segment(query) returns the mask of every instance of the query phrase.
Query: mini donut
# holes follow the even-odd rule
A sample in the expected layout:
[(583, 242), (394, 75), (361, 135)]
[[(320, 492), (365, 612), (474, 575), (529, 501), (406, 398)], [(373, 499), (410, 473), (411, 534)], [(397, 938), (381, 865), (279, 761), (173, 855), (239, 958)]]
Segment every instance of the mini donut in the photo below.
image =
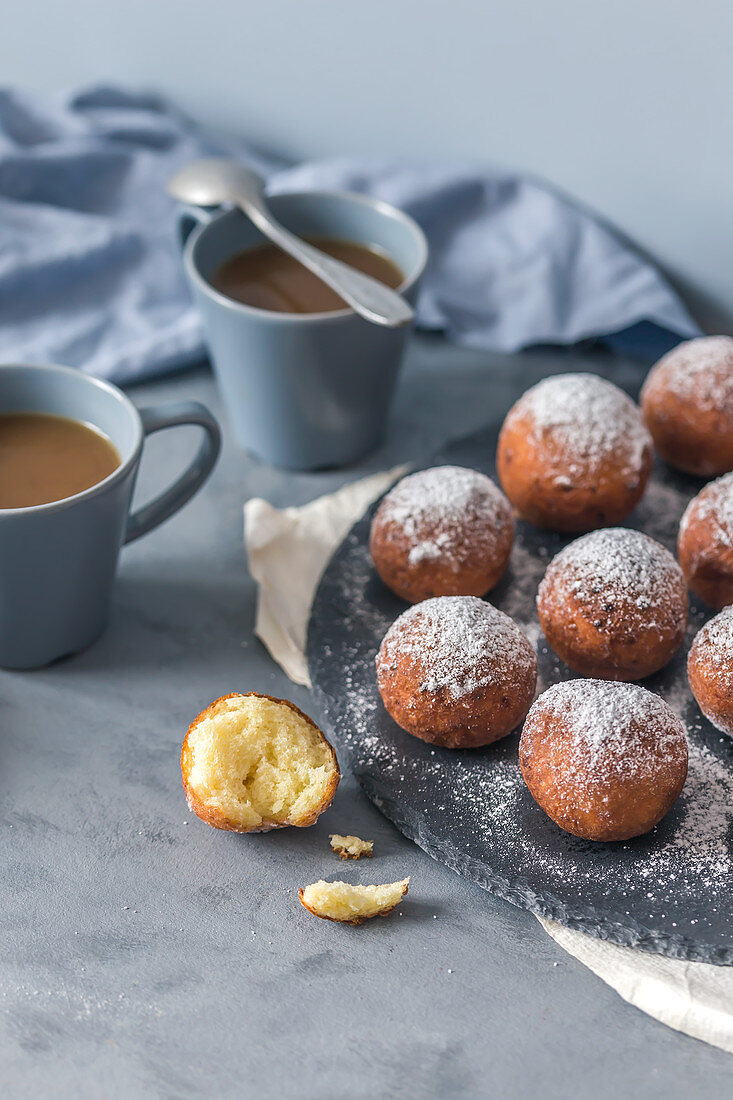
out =
[(726, 336), (711, 336), (694, 339), (680, 344), (661, 359), (650, 371), (641, 392), (641, 402), (644, 418), (660, 456), (670, 465), (686, 472), (705, 477), (715, 476), (733, 470), (733, 338)]
[(376, 659), (378, 688), (387, 711), (398, 725), (423, 741), (449, 748), (468, 748), (486, 745), (510, 733), (522, 721), (531, 703), (536, 686), (537, 664), (532, 645), (514, 621), (491, 605), (473, 596), (432, 598), (407, 609), (387, 630)]
[(563, 532), (580, 532), (618, 523), (633, 509), (643, 495), (653, 463), (652, 442), (636, 404), (616, 386), (592, 374), (569, 374), (547, 378), (527, 391), (510, 410), (500, 432), (497, 455), (498, 474), (501, 484), (520, 517), (540, 527)]
[(719, 609), (733, 602), (733, 472), (710, 483), (691, 501), (681, 519), (678, 538), (678, 556), (689, 587), (701, 599), (711, 607)]
[(686, 732), (679, 718), (661, 698), (637, 685), (596, 680), (573, 680), (556, 684), (537, 698), (527, 716), (520, 741), (519, 756), (522, 775), (534, 800), (561, 829), (581, 838), (597, 841), (623, 841), (648, 832), (665, 816), (681, 792), (686, 779), (688, 759)]
[(728, 606), (710, 620), (697, 634), (689, 652), (687, 669), (690, 688), (704, 716), (720, 731), (733, 737), (733, 606)]
[(497, 584), (507, 567), (514, 538), (514, 520), (509, 502), (490, 478), (474, 470), (453, 466), (442, 466), (418, 472), (402, 479), (385, 497), (376, 513), (371, 527), (370, 550), (377, 572), (386, 585), (400, 597), (412, 603), (443, 595), (484, 595)]
[(639, 531), (612, 527), (587, 534), (569, 544), (551, 562), (538, 589), (537, 606), (541, 627), (550, 646), (570, 668), (582, 675), (624, 681), (643, 679), (665, 666), (682, 643), (687, 625), (688, 598), (683, 572), (667, 548)]

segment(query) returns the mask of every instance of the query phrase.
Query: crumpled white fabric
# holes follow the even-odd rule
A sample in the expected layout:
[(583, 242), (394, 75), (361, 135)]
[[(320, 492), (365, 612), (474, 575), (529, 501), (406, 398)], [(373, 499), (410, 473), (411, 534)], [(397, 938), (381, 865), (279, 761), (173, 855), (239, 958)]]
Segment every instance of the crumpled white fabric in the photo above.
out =
[(277, 509), (261, 498), (252, 498), (245, 505), (245, 541), (250, 572), (258, 587), (258, 595), (255, 632), (278, 663), (295, 683), (311, 687), (305, 653), (306, 635), (310, 609), (320, 577), (331, 556), (355, 521), (386, 488), (408, 469), (399, 465), (392, 470), (371, 475), (300, 507)]
[[(306, 634), (311, 605), (319, 580), (333, 552), (368, 505), (406, 471), (403, 466), (362, 479), (300, 507), (277, 509), (262, 499), (251, 499), (245, 506), (245, 542), (251, 574), (258, 584), (256, 633), (292, 681), (310, 687), (305, 650)], [(546, 931), (563, 948), (619, 993), (624, 1000), (672, 1028), (733, 1054), (733, 968), (673, 959), (617, 945), (539, 918)]]
[(566, 927), (555, 922), (539, 918), (544, 928), (561, 947), (590, 969), (617, 992), (624, 1000), (672, 1028), (733, 1054), (733, 968), (674, 959), (613, 944)]

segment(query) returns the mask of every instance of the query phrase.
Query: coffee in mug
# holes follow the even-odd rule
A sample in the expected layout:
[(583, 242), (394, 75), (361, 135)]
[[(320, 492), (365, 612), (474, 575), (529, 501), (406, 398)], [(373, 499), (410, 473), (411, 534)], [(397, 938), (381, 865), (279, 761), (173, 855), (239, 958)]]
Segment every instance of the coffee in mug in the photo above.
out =
[[(296, 259), (273, 244), (269, 243), (238, 252), (219, 265), (211, 277), (212, 287), (233, 300), (258, 309), (297, 314), (317, 313), (341, 310), (348, 307), (339, 295)], [(404, 281), (404, 275), (395, 262), (380, 249), (350, 241), (323, 237), (309, 237), (308, 243), (334, 258), (394, 289), (400, 287)]]
[[(63, 366), (0, 365), (0, 668), (27, 669), (38, 667), (89, 646), (105, 627), (121, 547), (153, 529), (181, 508), (206, 480), (214, 466), (221, 445), (217, 422), (203, 405), (187, 401), (138, 410), (124, 393), (109, 383)], [(177, 479), (141, 508), (131, 511), (131, 499), (145, 440), (152, 433), (179, 425), (198, 425), (205, 433), (199, 448)]]
[(120, 455), (112, 441), (96, 428), (69, 417), (45, 413), (18, 412), (0, 414), (0, 508), (9, 509), (32, 507), (57, 501), (73, 496), (101, 482), (121, 465)]

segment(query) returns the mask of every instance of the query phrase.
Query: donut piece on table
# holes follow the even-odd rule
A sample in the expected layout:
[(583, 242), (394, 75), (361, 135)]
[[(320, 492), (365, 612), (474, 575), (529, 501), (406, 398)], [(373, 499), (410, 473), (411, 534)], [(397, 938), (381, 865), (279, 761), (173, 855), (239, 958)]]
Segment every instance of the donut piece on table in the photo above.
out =
[(664, 546), (639, 531), (621, 528), (611, 528), (592, 532), (572, 542), (552, 560), (538, 589), (537, 606), (540, 622), (548, 643), (569, 667), (580, 674), (610, 680), (632, 681), (644, 678), (666, 666), (683, 641), (687, 623), (688, 601), (685, 579), (678, 563)]
[(703, 626), (696, 636), (688, 656), (688, 677), (691, 690), (703, 714), (720, 731), (733, 737), (733, 606), (728, 606)]
[(683, 342), (662, 358), (651, 370), (641, 391), (641, 404), (645, 420), (660, 456), (670, 465), (686, 472), (705, 477), (715, 476), (733, 470), (733, 338), (726, 336), (709, 336)]
[(618, 523), (636, 506), (645, 489), (653, 463), (653, 445), (636, 404), (616, 386), (593, 374), (568, 374), (547, 378), (527, 391), (508, 412), (498, 440), (497, 465), (501, 485), (520, 516), (537, 526), (562, 532), (580, 532)]
[(453, 466), (441, 466), (415, 473), (404, 478), (386, 495), (376, 513), (371, 527), (370, 550), (377, 571), (384, 583), (399, 596), (412, 603), (440, 595), (484, 595), (497, 584), (507, 567), (514, 538), (514, 522), (511, 507), (505, 496), (488, 476), (471, 469)]
[(534, 800), (560, 828), (580, 838), (597, 841), (623, 841), (648, 832), (665, 816), (681, 792), (687, 775), (688, 755), (686, 734), (681, 720), (661, 698), (637, 685), (596, 680), (573, 680), (554, 685), (536, 699), (527, 716), (520, 741), (519, 757), (522, 774)]
[(181, 768), (183, 784), (190, 810), (214, 828), (242, 833), (267, 831), (288, 826), (304, 827), (312, 825), (333, 800), (341, 776), (335, 752), (323, 733), (307, 715), (291, 702), (254, 692), (242, 693), (235, 692), (218, 699), (194, 719), (184, 739), (181, 754)]
[(678, 539), (678, 556), (689, 587), (701, 599), (711, 607), (719, 609), (733, 602), (733, 472), (708, 484), (689, 504), (681, 520)]
[(387, 630), (376, 659), (378, 688), (388, 714), (406, 731), (430, 743), (450, 748), (470, 748), (488, 744), (512, 732), (527, 714), (536, 687), (537, 665), (534, 650), (524, 633), (511, 618), (484, 601), (473, 596), (435, 597), (407, 609)]

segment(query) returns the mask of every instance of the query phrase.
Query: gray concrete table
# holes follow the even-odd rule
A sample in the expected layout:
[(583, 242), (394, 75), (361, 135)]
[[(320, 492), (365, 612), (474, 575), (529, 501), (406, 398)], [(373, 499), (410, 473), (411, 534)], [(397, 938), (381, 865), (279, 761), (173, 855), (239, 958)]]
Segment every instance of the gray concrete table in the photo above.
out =
[[(308, 693), (291, 685), (252, 635), (255, 591), (246, 569), (242, 541), (242, 503), (256, 493), (278, 504), (303, 502), (355, 476), (406, 457), (426, 457), (446, 439), (478, 428), (496, 406), (549, 370), (590, 368), (630, 379), (639, 368), (595, 355), (536, 352), (511, 359), (448, 348), (441, 340), (414, 342), (396, 401), (387, 444), (356, 470), (318, 475), (283, 474), (234, 449), (227, 437), (221, 462), (207, 489), (179, 516), (123, 553), (109, 632), (89, 651), (39, 672), (0, 674), (0, 746), (2, 918), (0, 922), (0, 1093), (6, 1097), (246, 1097), (259, 1098), (466, 1097), (720, 1097), (731, 1094), (733, 1063), (727, 1055), (669, 1030), (631, 1007), (548, 938), (534, 918), (457, 877), (398, 835), (345, 776), (333, 807), (314, 828), (246, 837), (214, 831), (188, 813), (180, 784), (179, 747), (190, 719), (219, 694), (252, 689), (288, 697), (312, 711)], [(316, 920), (298, 905), (296, 888), (323, 876), (388, 881), (410, 873), (413, 885), (398, 915), (354, 929)], [(195, 441), (191, 429), (151, 439), (137, 494), (142, 499), (173, 474)], [(197, 396), (221, 414), (211, 375), (204, 371), (132, 390), (138, 404)], [(327, 848), (329, 831), (352, 831), (375, 840), (376, 857), (369, 863), (342, 865)]]

